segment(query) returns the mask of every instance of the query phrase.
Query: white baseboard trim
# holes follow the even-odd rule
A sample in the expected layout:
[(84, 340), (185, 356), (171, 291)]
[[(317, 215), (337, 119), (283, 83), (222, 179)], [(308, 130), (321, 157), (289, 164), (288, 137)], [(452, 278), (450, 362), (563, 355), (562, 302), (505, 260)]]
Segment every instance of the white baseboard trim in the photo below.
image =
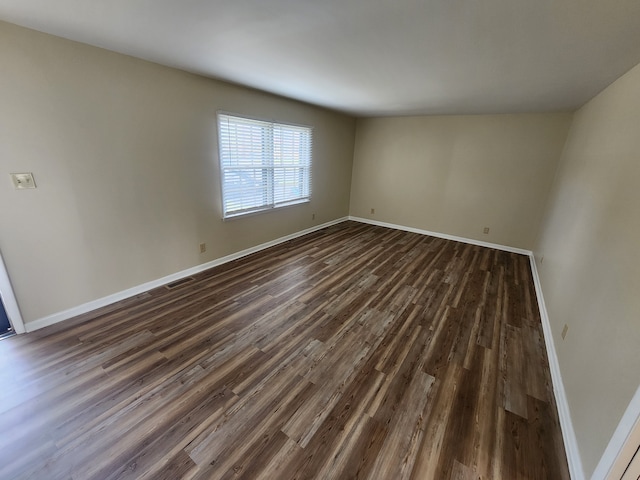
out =
[(552, 383), (556, 401), (561, 429), (571, 477), (574, 480), (584, 480), (585, 478), (580, 454), (571, 418), (570, 411), (563, 382), (548, 315), (535, 260), (533, 253), (529, 256), (543, 330), (548, 360), (549, 361)]
[(635, 426), (640, 420), (640, 387), (638, 387), (631, 401), (627, 407), (596, 468), (590, 480), (605, 480), (612, 471), (613, 467), (615, 466), (619, 456), (632, 433)]
[(158, 287), (203, 271), (274, 246), (299, 237), (348, 220), (348, 216), (337, 219), (297, 232), (276, 239), (190, 268), (110, 295), (85, 303), (75, 307), (40, 318), (25, 324), (26, 331), (31, 332), (60, 322), (145, 292)]
[(373, 225), (401, 230), (435, 237), (490, 248), (496, 249), (513, 253), (530, 256), (532, 252), (528, 250), (492, 243), (446, 234), (400, 225), (377, 221), (353, 216), (349, 216), (348, 219), (359, 222)]

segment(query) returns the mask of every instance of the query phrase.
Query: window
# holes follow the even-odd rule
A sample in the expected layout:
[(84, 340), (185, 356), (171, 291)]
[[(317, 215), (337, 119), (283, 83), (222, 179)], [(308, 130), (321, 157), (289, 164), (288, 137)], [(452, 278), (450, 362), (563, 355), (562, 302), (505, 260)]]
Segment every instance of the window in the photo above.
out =
[(225, 114), (218, 114), (220, 159), (224, 218), (310, 201), (312, 132), (310, 127), (281, 124), (238, 117)]

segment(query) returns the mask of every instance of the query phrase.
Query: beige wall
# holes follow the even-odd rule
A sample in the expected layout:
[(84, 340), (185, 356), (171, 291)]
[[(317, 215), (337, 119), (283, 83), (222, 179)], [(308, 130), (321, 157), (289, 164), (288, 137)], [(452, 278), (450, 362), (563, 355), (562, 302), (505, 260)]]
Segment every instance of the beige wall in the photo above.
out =
[[(575, 115), (555, 183), (552, 190), (548, 210), (535, 253), (573, 422), (586, 474), (592, 473), (640, 381), (640, 67), (637, 66), (580, 109)], [(561, 340), (561, 331), (565, 323), (570, 327), (565, 340)]]
[[(361, 119), (357, 120), (350, 213), (355, 216), (515, 247), (529, 249), (533, 247), (544, 209), (544, 200), (548, 193), (571, 119), (571, 114), (525, 114), (517, 115), (439, 116)], [(482, 234), (485, 226), (491, 228), (488, 235)], [(375, 215), (370, 214), (371, 207), (375, 209)]]
[[(204, 78), (140, 60), (0, 22), (0, 247), (24, 318), (28, 322), (182, 270), (348, 214), (355, 120), (329, 111)], [(217, 150), (216, 113), (218, 109), (252, 116), (310, 125), (314, 128), (313, 197), (311, 203), (230, 221), (222, 222)], [(8, 172), (33, 171), (38, 186), (37, 190), (14, 191)], [(200, 242), (207, 242), (207, 253), (199, 254)]]

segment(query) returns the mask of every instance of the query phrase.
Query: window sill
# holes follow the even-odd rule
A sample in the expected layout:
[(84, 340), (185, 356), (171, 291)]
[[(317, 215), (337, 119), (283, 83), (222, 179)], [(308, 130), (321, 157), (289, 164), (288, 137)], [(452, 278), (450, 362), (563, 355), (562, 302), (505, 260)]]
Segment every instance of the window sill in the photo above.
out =
[(246, 212), (234, 213), (222, 217), (222, 221), (228, 221), (240, 218), (257, 215), (269, 212), (277, 211), (281, 209), (301, 204), (310, 203), (310, 199), (308, 197), (307, 199), (297, 200), (277, 205), (278, 206), (271, 206), (255, 210), (251, 210)]

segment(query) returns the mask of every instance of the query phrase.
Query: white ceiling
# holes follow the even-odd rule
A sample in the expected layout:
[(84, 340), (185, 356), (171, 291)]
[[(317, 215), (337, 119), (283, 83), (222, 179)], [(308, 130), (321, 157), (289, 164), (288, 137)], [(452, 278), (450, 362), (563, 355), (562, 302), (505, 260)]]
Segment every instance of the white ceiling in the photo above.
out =
[(640, 0), (185, 0), (0, 0), (0, 19), (45, 32), (171, 66), (358, 115), (389, 115), (532, 112), (576, 109), (640, 61)]

